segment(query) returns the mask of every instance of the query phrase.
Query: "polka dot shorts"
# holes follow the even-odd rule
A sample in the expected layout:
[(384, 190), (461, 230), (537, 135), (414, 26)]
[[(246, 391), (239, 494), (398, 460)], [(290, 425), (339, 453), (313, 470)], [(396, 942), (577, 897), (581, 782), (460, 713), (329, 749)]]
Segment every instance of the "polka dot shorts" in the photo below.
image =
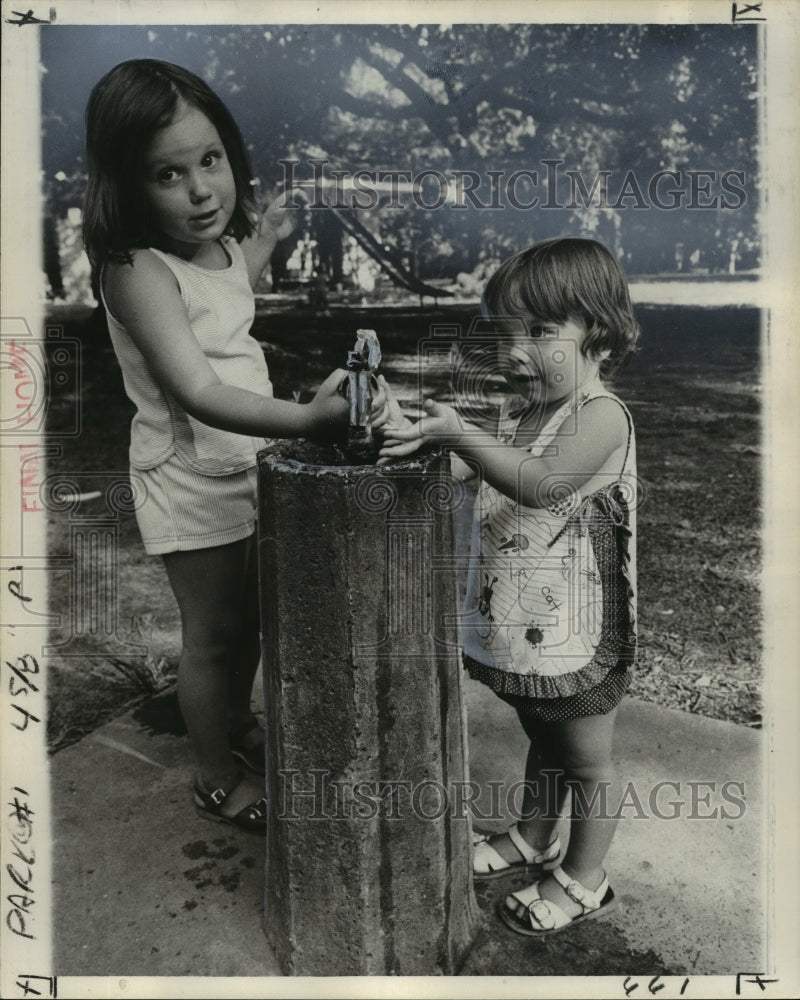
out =
[(481, 664), (465, 655), (464, 666), (471, 677), (493, 688), (498, 696), (516, 710), (525, 728), (525, 721), (551, 723), (608, 713), (619, 704), (631, 683), (632, 672), (626, 663), (622, 663), (609, 671), (605, 678), (593, 687), (571, 696), (551, 698), (540, 698), (497, 691), (497, 675), (505, 672)]

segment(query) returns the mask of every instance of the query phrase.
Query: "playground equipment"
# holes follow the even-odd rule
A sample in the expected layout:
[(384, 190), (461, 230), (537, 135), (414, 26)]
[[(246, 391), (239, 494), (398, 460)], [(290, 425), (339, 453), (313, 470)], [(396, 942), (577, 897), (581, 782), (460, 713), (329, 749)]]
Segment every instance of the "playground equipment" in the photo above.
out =
[(414, 276), (404, 265), (400, 257), (376, 239), (370, 231), (357, 219), (355, 210), (332, 207), (327, 209), (336, 219), (344, 231), (353, 236), (365, 252), (379, 264), (382, 269), (396, 284), (420, 295), (420, 298), (431, 295), (434, 299), (453, 296), (451, 291), (430, 284)]
[[(338, 229), (351, 236), (367, 255), (376, 262), (395, 284), (419, 295), (421, 300), (427, 295), (436, 299), (453, 296), (453, 292), (429, 283), (419, 278), (410, 271), (399, 254), (374, 236), (371, 231), (358, 220), (360, 209), (340, 204), (337, 200), (341, 191), (332, 181), (320, 176), (314, 180), (294, 182), (296, 187), (304, 190), (312, 200), (311, 211), (326, 213), (327, 218), (335, 220)], [(396, 197), (399, 193), (409, 195), (413, 190), (413, 185), (394, 182), (390, 184), (377, 181), (372, 184), (375, 194)]]

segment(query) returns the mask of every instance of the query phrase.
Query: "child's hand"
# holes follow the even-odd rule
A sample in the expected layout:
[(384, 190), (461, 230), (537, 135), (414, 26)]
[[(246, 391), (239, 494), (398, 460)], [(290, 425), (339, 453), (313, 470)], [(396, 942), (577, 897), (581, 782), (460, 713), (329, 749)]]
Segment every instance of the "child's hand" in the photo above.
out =
[(453, 408), (429, 399), (423, 404), (427, 415), (414, 424), (404, 418), (404, 424), (398, 427), (393, 426), (386, 430), (384, 443), (378, 455), (381, 460), (403, 457), (413, 453), (426, 443), (445, 444), (457, 444), (462, 438), (464, 431), (463, 421)]
[(291, 206), (295, 196), (299, 195), (304, 201), (308, 200), (303, 191), (298, 189), (287, 191), (273, 198), (262, 214), (260, 228), (263, 236), (271, 236), (277, 242), (286, 238), (291, 235), (297, 225), (298, 215), (296, 208), (293, 213), (287, 206)]
[(411, 422), (406, 418), (384, 376), (378, 376), (379, 392), (373, 399), (372, 418), (372, 429), (379, 431), (384, 436), (388, 436), (394, 428), (407, 427), (412, 426)]
[(377, 376), (378, 391), (372, 396), (370, 421), (373, 429), (377, 429), (384, 425), (389, 408), (389, 391), (388, 386), (383, 376)]
[(349, 420), (349, 403), (344, 399), (339, 390), (342, 383), (349, 373), (343, 369), (337, 369), (328, 376), (318, 389), (313, 399), (305, 405), (309, 408), (309, 413), (312, 429), (319, 430), (330, 424), (341, 424)]
[[(416, 425), (417, 432), (424, 438), (429, 439), (434, 443), (441, 444), (457, 445), (462, 439), (465, 429), (465, 423), (453, 407), (438, 403), (432, 399), (426, 399), (423, 404), (426, 414)], [(394, 436), (401, 438), (402, 434), (398, 433)]]

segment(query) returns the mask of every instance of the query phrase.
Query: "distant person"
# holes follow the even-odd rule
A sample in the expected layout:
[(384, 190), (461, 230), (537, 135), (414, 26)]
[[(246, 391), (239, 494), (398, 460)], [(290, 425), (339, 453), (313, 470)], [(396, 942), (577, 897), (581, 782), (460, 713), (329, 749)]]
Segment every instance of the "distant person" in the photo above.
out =
[(329, 306), (328, 285), (328, 278), (324, 269), (318, 269), (313, 272), (308, 293), (309, 303), (312, 309), (322, 312), (327, 311)]
[(55, 301), (64, 300), (65, 294), (58, 242), (58, 235), (55, 221), (49, 208), (43, 219), (43, 258), (44, 268), (49, 284), (49, 297)]
[(178, 698), (196, 759), (194, 802), (200, 815), (263, 834), (267, 818), (264, 791), (265, 734), (251, 710), (251, 695), (259, 658), (259, 612), (254, 541), (256, 502), (256, 455), (267, 437), (302, 437), (347, 420), (347, 403), (337, 392), (346, 372), (334, 371), (305, 405), (274, 398), (262, 349), (249, 332), (255, 314), (253, 289), (276, 244), (294, 229), (289, 217), (275, 202), (259, 217), (251, 198), (252, 176), (242, 137), (227, 108), (200, 78), (173, 64), (147, 59), (120, 63), (96, 84), (87, 107), (88, 188), (84, 224), (85, 245), (107, 314), (109, 330), (128, 394), (136, 407), (130, 443), (131, 474), (144, 486), (144, 500), (135, 513), (147, 553), (161, 554), (182, 618), (182, 650), (178, 671)]
[(288, 276), (288, 264), (289, 256), (286, 251), (284, 243), (280, 240), (276, 245), (270, 258), (270, 266), (271, 292), (277, 294), (282, 290), (285, 281)]
[[(473, 527), (471, 561), (462, 635), (466, 670), (514, 707), (530, 741), (525, 770), (526, 783), (520, 818), (507, 832), (474, 840), (474, 879), (495, 879), (521, 871), (537, 877), (531, 886), (507, 896), (498, 908), (502, 920), (521, 935), (545, 935), (607, 912), (615, 900), (603, 865), (615, 828), (621, 787), (612, 762), (612, 738), (617, 708), (629, 685), (635, 654), (635, 518), (636, 472), (634, 429), (628, 409), (602, 383), (635, 348), (639, 335), (624, 276), (616, 260), (599, 242), (564, 237), (537, 244), (505, 261), (488, 281), (482, 302), (485, 322), (497, 339), (498, 364), (510, 391), (500, 410), (496, 435), (469, 424), (451, 407), (426, 399), (424, 416), (414, 425), (403, 417), (389, 390), (389, 422), (384, 428), (381, 462), (407, 455), (425, 443), (445, 444), (451, 451), (454, 477), (479, 480)], [(568, 846), (562, 847), (555, 827), (569, 789), (572, 799)]]

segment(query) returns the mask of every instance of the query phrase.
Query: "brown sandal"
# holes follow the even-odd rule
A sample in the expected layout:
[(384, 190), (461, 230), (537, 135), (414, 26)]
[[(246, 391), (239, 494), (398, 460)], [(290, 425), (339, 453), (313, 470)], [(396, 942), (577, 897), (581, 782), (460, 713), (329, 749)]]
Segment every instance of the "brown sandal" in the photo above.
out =
[(261, 833), (266, 833), (267, 809), (267, 798), (261, 798), (243, 808), (237, 813), (231, 816), (223, 815), (222, 810), (224, 803), (229, 796), (241, 782), (242, 777), (226, 791), (220, 787), (209, 793), (204, 790), (196, 778), (194, 785), (194, 799), (196, 810), (201, 817), (214, 821), (228, 824), (250, 832)]

